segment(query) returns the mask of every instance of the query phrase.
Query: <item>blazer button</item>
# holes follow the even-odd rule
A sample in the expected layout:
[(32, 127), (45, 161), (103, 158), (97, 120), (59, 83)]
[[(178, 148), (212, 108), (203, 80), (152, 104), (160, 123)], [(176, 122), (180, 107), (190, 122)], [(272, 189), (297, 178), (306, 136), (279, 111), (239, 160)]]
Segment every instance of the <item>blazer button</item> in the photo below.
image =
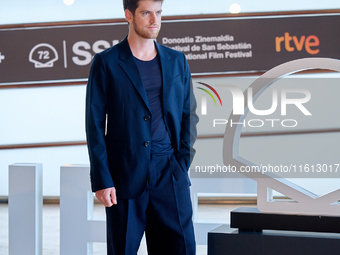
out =
[(144, 120), (147, 121), (148, 121), (152, 118), (149, 116), (144, 116)]
[(144, 146), (147, 147), (149, 147), (150, 143), (151, 142), (147, 141), (145, 143), (144, 141)]

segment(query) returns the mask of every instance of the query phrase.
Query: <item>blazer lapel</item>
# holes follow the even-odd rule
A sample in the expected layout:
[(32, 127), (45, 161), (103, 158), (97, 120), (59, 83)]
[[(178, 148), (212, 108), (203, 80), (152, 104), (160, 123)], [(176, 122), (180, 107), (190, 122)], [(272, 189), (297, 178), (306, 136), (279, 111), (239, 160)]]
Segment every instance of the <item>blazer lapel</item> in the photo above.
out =
[(125, 38), (119, 45), (120, 59), (122, 60), (119, 64), (124, 71), (127, 75), (141, 97), (148, 109), (150, 113), (151, 113), (146, 93), (145, 88), (142, 81), (138, 68), (136, 64), (128, 43), (127, 38)]
[(162, 72), (162, 77), (163, 87), (162, 94), (163, 114), (165, 117), (165, 114), (168, 110), (170, 106), (169, 103), (169, 95), (172, 83), (173, 73), (173, 62), (171, 58), (168, 54), (168, 53), (163, 50), (157, 43), (155, 43), (160, 59), (161, 66)]

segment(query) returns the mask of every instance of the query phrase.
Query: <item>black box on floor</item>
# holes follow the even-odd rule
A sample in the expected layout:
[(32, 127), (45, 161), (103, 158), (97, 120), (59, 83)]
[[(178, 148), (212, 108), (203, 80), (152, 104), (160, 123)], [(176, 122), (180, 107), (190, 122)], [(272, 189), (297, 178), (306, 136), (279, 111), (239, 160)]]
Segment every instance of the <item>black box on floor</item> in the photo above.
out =
[(340, 242), (340, 229), (339, 225), (340, 217), (308, 216), (280, 214), (264, 214), (259, 212), (256, 208), (250, 209), (239, 208), (231, 213), (231, 217), (232, 228), (228, 225), (224, 225), (208, 233), (208, 255), (306, 255), (336, 255), (340, 254), (339, 248)]

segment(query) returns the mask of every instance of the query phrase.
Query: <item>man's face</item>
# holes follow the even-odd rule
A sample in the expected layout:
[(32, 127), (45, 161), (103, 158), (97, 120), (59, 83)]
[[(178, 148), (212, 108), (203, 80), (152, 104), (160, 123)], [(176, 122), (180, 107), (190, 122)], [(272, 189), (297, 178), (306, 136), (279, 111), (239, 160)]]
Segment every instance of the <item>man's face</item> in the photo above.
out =
[(135, 12), (135, 13), (132, 17), (132, 27), (130, 24), (130, 29), (134, 29), (135, 33), (139, 36), (145, 39), (156, 39), (160, 30), (161, 26), (161, 22), (162, 2), (158, 1), (146, 0), (142, 0), (138, 2), (138, 7)]

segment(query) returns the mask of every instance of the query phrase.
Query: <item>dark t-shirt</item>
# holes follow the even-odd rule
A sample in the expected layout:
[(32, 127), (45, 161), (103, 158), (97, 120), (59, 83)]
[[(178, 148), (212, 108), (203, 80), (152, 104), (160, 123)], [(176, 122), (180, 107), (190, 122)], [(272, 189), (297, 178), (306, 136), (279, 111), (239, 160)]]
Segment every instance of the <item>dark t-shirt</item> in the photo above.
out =
[(151, 130), (152, 134), (151, 141), (151, 154), (159, 154), (166, 153), (172, 151), (172, 146), (170, 138), (163, 119), (162, 91), (163, 84), (162, 83), (162, 76), (160, 63), (158, 55), (151, 61), (143, 61), (135, 58), (146, 92), (151, 113)]

